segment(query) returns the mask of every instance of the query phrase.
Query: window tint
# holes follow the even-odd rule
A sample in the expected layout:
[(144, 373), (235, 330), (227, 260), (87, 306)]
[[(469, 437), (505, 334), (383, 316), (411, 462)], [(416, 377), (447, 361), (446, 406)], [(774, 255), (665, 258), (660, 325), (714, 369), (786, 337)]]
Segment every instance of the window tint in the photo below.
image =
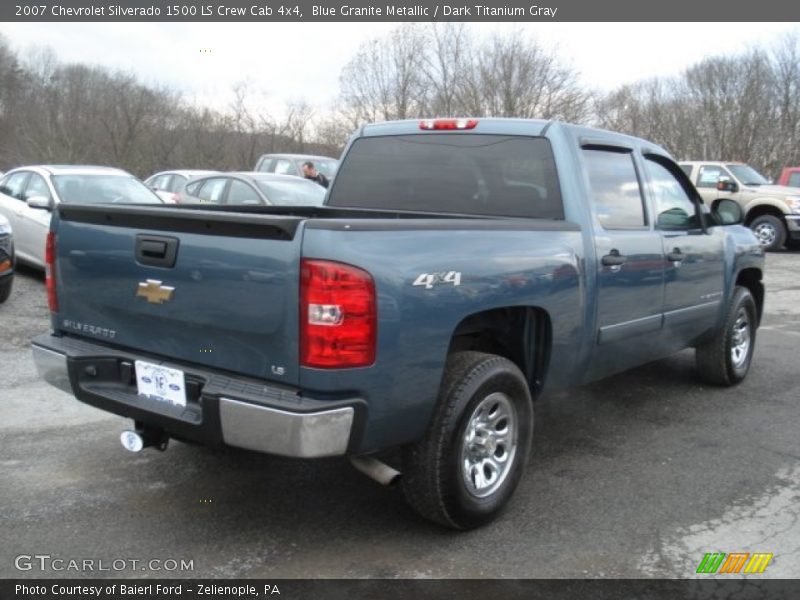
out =
[(276, 159), (274, 163), (274, 167), (273, 172), (279, 174), (288, 174), (293, 175), (297, 173), (291, 161), (283, 159)]
[(562, 219), (564, 213), (555, 166), (549, 142), (543, 138), (459, 133), (444, 134), (431, 133), (396, 136), (359, 138), (351, 147), (346, 158), (341, 164), (327, 204), (333, 206), (538, 218)]
[(721, 176), (729, 176), (725, 170), (722, 167), (709, 165), (700, 166), (696, 187), (701, 188), (716, 188), (717, 182)]
[(41, 196), (51, 200), (51, 194), (45, 179), (40, 175), (36, 173), (32, 173), (25, 191), (25, 199), (27, 199), (36, 196)]
[(692, 229), (700, 227), (700, 223), (696, 206), (680, 183), (670, 171), (662, 165), (651, 159), (645, 159), (645, 167), (654, 201), (656, 218), (656, 226), (660, 229), (670, 230), (683, 229)]
[(800, 172), (794, 172), (789, 175), (788, 185), (794, 187), (800, 187)]
[(184, 185), (187, 181), (187, 178), (181, 175), (173, 174), (171, 179), (168, 185), (165, 189), (170, 192), (175, 193), (181, 190)]
[(248, 184), (238, 180), (231, 180), (231, 184), (228, 193), (227, 200), (227, 204), (239, 205), (248, 204), (263, 204), (257, 192)]
[(152, 179), (148, 181), (148, 185), (152, 188), (161, 191), (167, 190), (169, 184), (170, 174), (164, 174)]
[(616, 152), (604, 150), (584, 149), (584, 156), (590, 181), (591, 193), (598, 221), (606, 229), (643, 228), (646, 222), (640, 186), (631, 154), (626, 152)]
[(212, 178), (204, 181), (202, 187), (196, 195), (202, 202), (220, 203), (223, 190), (228, 180), (224, 178)]
[(0, 192), (19, 200), (23, 199), (22, 193), (30, 172), (24, 171), (22, 172), (18, 172), (7, 176), (0, 185)]
[(197, 196), (197, 193), (200, 187), (204, 182), (204, 180), (194, 182), (186, 186), (185, 190), (189, 195)]

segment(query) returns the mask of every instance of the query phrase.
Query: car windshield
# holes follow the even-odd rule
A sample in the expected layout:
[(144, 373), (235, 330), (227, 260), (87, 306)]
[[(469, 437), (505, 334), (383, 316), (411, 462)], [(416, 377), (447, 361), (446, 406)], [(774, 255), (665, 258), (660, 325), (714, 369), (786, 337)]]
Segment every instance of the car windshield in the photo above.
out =
[(161, 199), (157, 196), (142, 183), (131, 176), (107, 174), (70, 174), (53, 176), (52, 180), (61, 202), (65, 203), (86, 204), (113, 203), (133, 203), (162, 204)]
[(740, 182), (744, 185), (765, 185), (770, 183), (769, 181), (754, 169), (748, 165), (734, 164), (728, 164), (727, 167)]
[(270, 204), (285, 206), (321, 206), (325, 197), (326, 189), (316, 183), (302, 179), (297, 178), (278, 181), (272, 181), (256, 180), (256, 184), (266, 196)]

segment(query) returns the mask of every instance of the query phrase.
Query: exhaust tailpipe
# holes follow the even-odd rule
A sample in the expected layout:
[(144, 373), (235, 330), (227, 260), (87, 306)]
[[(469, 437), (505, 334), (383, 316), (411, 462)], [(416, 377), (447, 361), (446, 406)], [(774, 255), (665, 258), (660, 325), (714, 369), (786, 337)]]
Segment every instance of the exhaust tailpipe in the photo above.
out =
[(147, 428), (132, 430), (125, 430), (120, 435), (120, 440), (124, 448), (129, 451), (136, 453), (148, 447), (154, 447), (160, 451), (166, 450), (168, 444), (169, 438), (162, 430)]
[(359, 471), (381, 484), (388, 487), (394, 485), (402, 475), (401, 473), (390, 466), (370, 456), (351, 456), (349, 459), (352, 465)]

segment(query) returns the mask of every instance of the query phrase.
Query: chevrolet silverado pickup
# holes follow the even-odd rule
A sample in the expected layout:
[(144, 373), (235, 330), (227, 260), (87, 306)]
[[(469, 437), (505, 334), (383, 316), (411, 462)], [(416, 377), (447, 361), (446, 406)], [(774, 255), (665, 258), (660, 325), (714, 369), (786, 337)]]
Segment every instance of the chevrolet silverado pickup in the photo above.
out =
[(56, 206), (47, 240), (47, 291), (53, 331), (34, 338), (33, 352), (41, 377), (85, 403), (130, 418), (134, 425), (121, 436), (126, 449), (164, 448), (169, 438), (301, 458), (345, 455), (362, 471), (385, 483), (398, 478), (408, 502), (420, 515), (451, 528), (467, 529), (489, 522), (505, 507), (525, 470), (533, 435), (534, 402), (544, 391), (586, 383), (694, 347), (700, 379), (723, 386), (738, 384), (748, 374), (764, 300), (763, 251), (751, 231), (740, 225), (743, 210), (728, 198), (706, 206), (681, 168), (658, 145), (633, 137), (556, 122), (494, 119), (438, 119), (371, 124), (359, 130), (349, 143), (323, 207), (71, 204)]

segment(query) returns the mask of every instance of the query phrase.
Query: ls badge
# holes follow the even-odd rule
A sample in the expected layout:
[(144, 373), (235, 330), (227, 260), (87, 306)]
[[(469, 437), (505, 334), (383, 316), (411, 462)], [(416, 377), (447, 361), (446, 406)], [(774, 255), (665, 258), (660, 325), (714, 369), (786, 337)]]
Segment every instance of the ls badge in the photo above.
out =
[(161, 281), (157, 280), (148, 279), (144, 282), (139, 282), (136, 296), (145, 298), (149, 303), (160, 304), (171, 300), (175, 288), (170, 286), (164, 286)]

